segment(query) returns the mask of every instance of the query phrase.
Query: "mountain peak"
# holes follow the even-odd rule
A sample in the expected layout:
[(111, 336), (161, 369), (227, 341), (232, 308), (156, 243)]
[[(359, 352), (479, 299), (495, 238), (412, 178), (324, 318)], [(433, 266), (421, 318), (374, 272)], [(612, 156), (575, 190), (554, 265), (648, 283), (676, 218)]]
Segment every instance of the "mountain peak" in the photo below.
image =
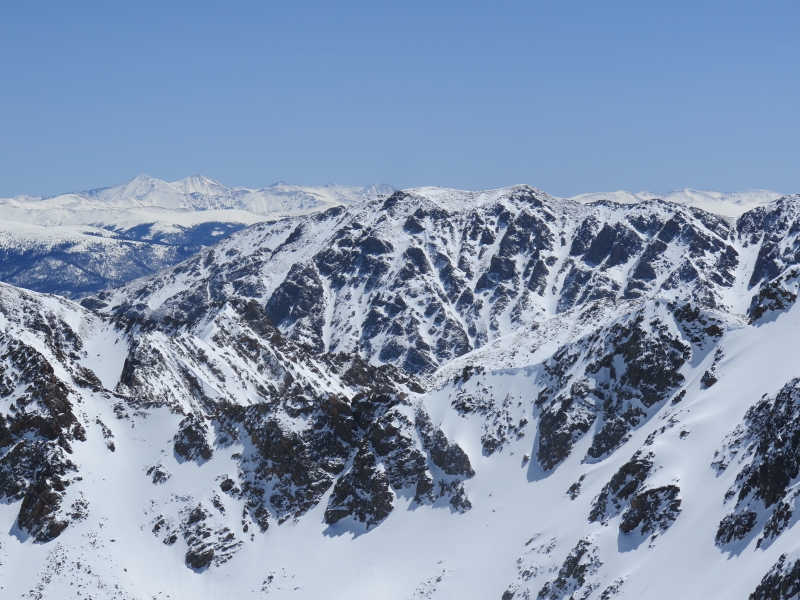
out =
[(161, 180), (152, 177), (144, 173), (141, 173), (120, 186), (114, 186), (106, 189), (113, 189), (113, 187), (119, 187), (123, 186), (129, 189), (133, 187), (151, 187), (156, 185), (166, 183)]
[(190, 194), (194, 193), (212, 195), (220, 195), (231, 191), (226, 186), (211, 178), (198, 174), (193, 175), (169, 184), (175, 189), (181, 192)]

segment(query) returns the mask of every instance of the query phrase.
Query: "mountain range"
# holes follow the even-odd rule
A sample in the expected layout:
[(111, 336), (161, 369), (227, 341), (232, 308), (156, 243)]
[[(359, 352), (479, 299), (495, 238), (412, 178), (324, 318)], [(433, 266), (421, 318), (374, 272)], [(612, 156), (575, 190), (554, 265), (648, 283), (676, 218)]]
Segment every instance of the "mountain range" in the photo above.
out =
[[(0, 283), (0, 530), (0, 586), (7, 597), (176, 598), (485, 598), (510, 599), (711, 598), (789, 599), (800, 594), (800, 547), (794, 510), (800, 490), (800, 346), (800, 310), (795, 306), (800, 276), (800, 197), (757, 192), (728, 195), (687, 191), (663, 196), (619, 192), (560, 199), (526, 185), (479, 193), (433, 188), (373, 191), (290, 209), (225, 234), (149, 274), (70, 299)], [(207, 197), (228, 198), (205, 179), (183, 184), (131, 186), (125, 192), (87, 192), (80, 202), (156, 203), (154, 193), (169, 211), (244, 210), (256, 204), (212, 204)], [(67, 220), (44, 228), (91, 226)]]
[[(106, 290), (181, 262), (200, 250), (247, 226), (260, 222), (307, 214), (391, 194), (396, 189), (383, 183), (362, 187), (349, 187), (332, 184), (320, 187), (297, 186), (280, 182), (261, 189), (231, 188), (200, 174), (170, 183), (142, 174), (127, 182), (116, 186), (46, 197), (24, 195), (0, 200), (0, 281), (40, 292), (53, 293), (76, 299)], [(583, 203), (606, 200), (622, 203), (636, 203), (660, 197), (672, 202), (699, 207), (718, 214), (737, 216), (749, 209), (776, 200), (781, 195), (763, 190), (752, 190), (730, 194), (684, 189), (661, 195), (645, 192), (634, 194), (625, 191), (576, 195), (573, 200)]]
[(229, 188), (210, 178), (196, 175), (171, 183), (141, 175), (119, 186), (47, 197), (22, 196), (0, 200), (0, 280), (29, 289), (79, 298), (155, 272), (184, 260), (199, 250), (246, 226), (291, 215), (300, 215), (391, 193), (395, 188), (381, 184), (364, 187), (346, 187), (333, 184), (321, 187), (308, 187), (277, 183), (264, 189)]

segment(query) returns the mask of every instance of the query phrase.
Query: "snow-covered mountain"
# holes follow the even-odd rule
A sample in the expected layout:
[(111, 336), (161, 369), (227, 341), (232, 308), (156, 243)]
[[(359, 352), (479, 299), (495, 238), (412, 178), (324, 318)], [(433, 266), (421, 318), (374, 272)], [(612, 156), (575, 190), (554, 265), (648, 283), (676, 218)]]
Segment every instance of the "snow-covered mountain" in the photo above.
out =
[(37, 291), (55, 293), (74, 298), (83, 297), (157, 271), (186, 259), (203, 247), (213, 244), (233, 232), (255, 223), (309, 213), (392, 193), (395, 189), (382, 183), (361, 188), (340, 186), (306, 187), (279, 183), (264, 189), (228, 188), (216, 181), (196, 174), (172, 184), (140, 174), (131, 181), (118, 186), (43, 198), (26, 196), (0, 200), (0, 280)]
[(800, 374), (794, 357), (800, 350), (800, 309), (795, 305), (800, 275), (800, 196), (786, 196), (733, 217), (657, 198), (631, 203), (564, 201), (525, 185), (486, 193), (423, 188), (251, 226), (163, 271), (76, 303), (0, 284), (0, 528), (0, 585), (9, 597), (174, 598), (593, 598), (795, 598), (800, 590), (800, 544), (794, 511), (800, 476)]
[(216, 221), (250, 224), (262, 220), (252, 216), (272, 218), (303, 214), (392, 193), (395, 189), (382, 183), (364, 187), (349, 187), (332, 184), (320, 187), (297, 186), (280, 182), (263, 189), (230, 188), (212, 179), (199, 175), (194, 175), (172, 183), (165, 182), (142, 174), (121, 185), (82, 192), (63, 194), (45, 198), (26, 196), (0, 200), (3, 219), (45, 226), (64, 225), (88, 225), (116, 229), (126, 229), (147, 223), (162, 223), (180, 226), (190, 226), (205, 222)]
[(178, 268), (100, 295), (91, 303), (110, 311), (163, 321), (224, 300), (232, 290), (259, 299), (275, 324), (290, 337), (318, 351), (358, 352), (374, 361), (394, 363), (411, 373), (430, 373), (458, 357), (496, 340), (561, 316), (594, 300), (641, 300), (649, 298), (690, 301), (735, 314), (747, 313), (754, 285), (779, 275), (792, 256), (794, 235), (784, 222), (797, 212), (797, 197), (788, 197), (735, 220), (657, 199), (630, 205), (605, 202), (586, 204), (554, 198), (532, 188), (522, 186), (489, 192), (459, 192), (434, 188), (398, 192), (390, 197), (313, 215), (249, 228)]

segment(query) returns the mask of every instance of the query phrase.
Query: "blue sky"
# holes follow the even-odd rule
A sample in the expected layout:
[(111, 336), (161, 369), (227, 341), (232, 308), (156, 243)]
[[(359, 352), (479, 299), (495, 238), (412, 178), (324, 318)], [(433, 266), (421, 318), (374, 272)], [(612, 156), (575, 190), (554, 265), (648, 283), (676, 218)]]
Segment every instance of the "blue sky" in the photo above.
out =
[(638, 2), (317, 2), (160, 2), (49, 2), (0, 0), (0, 196), (28, 193), (44, 195), (116, 184), (143, 172), (169, 181), (200, 172), (230, 185), (265, 186), (280, 180), (306, 184), (387, 182), (399, 187), (429, 185), (481, 190), (526, 182), (558, 195), (617, 189), (664, 191), (684, 187), (724, 190), (766, 188), (788, 193), (800, 191), (800, 1)]

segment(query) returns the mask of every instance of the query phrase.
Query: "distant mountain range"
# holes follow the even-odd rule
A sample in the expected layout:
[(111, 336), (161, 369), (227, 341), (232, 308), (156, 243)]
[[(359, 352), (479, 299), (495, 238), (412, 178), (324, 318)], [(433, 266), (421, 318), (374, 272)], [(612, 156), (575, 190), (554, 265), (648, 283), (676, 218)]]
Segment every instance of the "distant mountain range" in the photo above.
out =
[(250, 224), (269, 218), (294, 216), (392, 193), (395, 189), (382, 183), (364, 187), (349, 187), (332, 184), (319, 187), (298, 186), (280, 182), (263, 189), (230, 188), (212, 179), (199, 175), (194, 175), (176, 182), (168, 183), (142, 174), (121, 185), (81, 192), (67, 193), (45, 198), (26, 195), (8, 199), (0, 199), (1, 220), (20, 222), (41, 226), (84, 225), (117, 230), (126, 230), (134, 226), (153, 223), (190, 227), (203, 222), (217, 221)]
[(229, 188), (211, 179), (197, 175), (172, 183), (140, 175), (130, 181), (117, 186), (44, 198), (28, 196), (0, 200), (0, 280), (32, 290), (55, 293), (74, 298), (94, 293), (154, 272), (188, 258), (200, 249), (254, 223), (300, 215), (390, 194), (395, 190), (384, 183), (358, 188), (335, 185), (308, 187), (278, 183), (262, 189)]
[(782, 194), (766, 190), (747, 190), (739, 192), (726, 193), (685, 188), (663, 194), (657, 194), (650, 192), (643, 192), (633, 193), (625, 191), (592, 193), (585, 193), (571, 198), (582, 203), (587, 203), (604, 200), (625, 204), (637, 203), (658, 198), (666, 201), (702, 209), (709, 212), (726, 216), (736, 217), (751, 209), (774, 201), (780, 198)]

